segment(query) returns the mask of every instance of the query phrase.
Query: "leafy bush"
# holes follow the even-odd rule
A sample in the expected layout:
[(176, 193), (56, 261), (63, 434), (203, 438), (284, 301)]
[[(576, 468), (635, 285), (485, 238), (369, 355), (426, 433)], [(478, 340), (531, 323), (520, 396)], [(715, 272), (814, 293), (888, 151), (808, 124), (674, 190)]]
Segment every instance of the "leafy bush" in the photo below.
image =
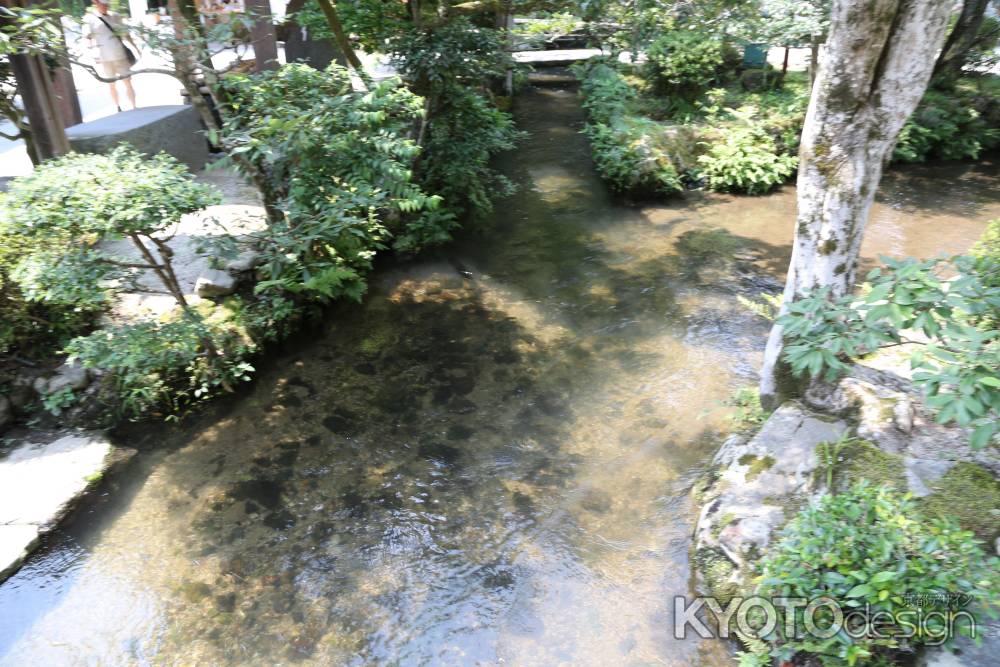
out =
[(1000, 266), (994, 258), (957, 257), (924, 261), (881, 258), (885, 266), (869, 272), (863, 296), (829, 297), (828, 288), (819, 289), (789, 304), (786, 314), (776, 320), (783, 327), (785, 342), (783, 355), (796, 375), (822, 376), (830, 382), (850, 368), (850, 360), (885, 347), (909, 343), (918, 347), (910, 356), (914, 382), (924, 389), (927, 405), (938, 410), (937, 421), (974, 429), (970, 444), (975, 448), (985, 447), (1000, 429), (1000, 331), (985, 322), (995, 322), (1000, 311), (1000, 287), (994, 281)]
[(17, 353), (31, 357), (49, 354), (52, 349), (59, 349), (74, 336), (86, 332), (104, 306), (99, 301), (88, 304), (58, 303), (34, 300), (27, 297), (18, 282), (11, 276), (11, 272), (20, 264), (23, 259), (38, 252), (50, 250), (51, 244), (27, 239), (23, 235), (10, 233), (5, 224), (6, 216), (1, 216), (0, 221), (0, 355)]
[[(150, 159), (123, 145), (105, 155), (69, 155), (41, 164), (32, 174), (14, 180), (0, 202), (0, 246), (0, 310), (5, 314), (0, 329), (0, 350), (34, 348), (49, 343), (57, 348), (87, 329), (97, 313), (106, 308), (116, 288), (124, 286), (137, 271), (152, 270), (176, 298), (181, 298), (170, 265), (170, 255), (156, 235), (178, 222), (182, 215), (202, 208), (218, 199), (212, 188), (193, 182), (184, 167), (163, 153)], [(127, 238), (143, 253), (144, 261), (115, 257), (100, 242)], [(150, 247), (160, 252), (157, 260)]]
[(424, 156), (419, 161), (419, 178), (423, 187), (442, 196), (445, 208), (455, 216), (482, 215), (492, 211), (494, 200), (514, 193), (515, 187), (510, 180), (491, 166), (492, 157), (499, 152), (513, 149), (520, 135), (510, 114), (499, 109), (482, 96), (468, 90), (451, 89), (441, 101), (436, 114), (428, 125)]
[[(106, 304), (111, 292), (107, 280), (126, 277), (138, 270), (152, 271), (181, 305), (185, 303), (169, 262), (172, 254), (158, 235), (178, 223), (183, 215), (217, 202), (220, 197), (211, 187), (194, 182), (185, 167), (164, 152), (149, 159), (125, 144), (104, 155), (70, 154), (40, 165), (32, 174), (14, 180), (2, 201), (8, 233), (19, 235), (28, 242), (27, 252), (10, 272), (28, 299), (95, 310)], [(143, 258), (142, 262), (116, 257), (101, 245), (104, 240), (129, 239)]]
[(945, 93), (929, 89), (915, 111), (901, 131), (892, 159), (898, 162), (920, 162), (932, 158), (951, 160), (970, 158), (975, 160), (985, 150), (1000, 144), (1000, 130), (982, 117), (969, 95), (957, 90)]
[(455, 221), (438, 213), (441, 197), (428, 195), (412, 181), (412, 164), (420, 150), (407, 134), (422, 114), (422, 100), (394, 81), (383, 81), (366, 92), (353, 92), (347, 70), (335, 64), (323, 72), (295, 63), (274, 72), (231, 78), (228, 84), (232, 110), (224, 129), (229, 145), (268, 175), (276, 200), (281, 202), (282, 212), (257, 239), (265, 260), (259, 268), (265, 279), (257, 285), (258, 292), (274, 290), (323, 301), (343, 296), (359, 299), (365, 288), (365, 275), (376, 252), (387, 247), (394, 235), (404, 239), (407, 250), (447, 239)]
[(1000, 218), (988, 223), (984, 233), (972, 248), (970, 254), (977, 259), (979, 264), (978, 271), (985, 283), (992, 287), (1000, 287), (1000, 271), (990, 269), (1000, 265)]
[(147, 321), (109, 327), (72, 341), (65, 349), (71, 360), (78, 360), (84, 367), (102, 371), (108, 377), (102, 397), (117, 415), (137, 417), (156, 409), (164, 409), (174, 414), (190, 402), (206, 398), (223, 389), (230, 390), (236, 383), (249, 380), (254, 369), (244, 358), (256, 349), (251, 342), (240, 336), (236, 328), (198, 316), (181, 315), (166, 322)]
[(653, 144), (652, 139), (657, 128), (651, 126), (651, 122), (630, 118), (618, 118), (609, 125), (601, 124), (587, 125), (586, 132), (591, 141), (595, 166), (602, 177), (617, 191), (637, 196), (670, 195), (683, 191), (683, 183), (669, 156)]
[[(873, 487), (862, 481), (841, 495), (821, 497), (817, 503), (798, 514), (782, 532), (781, 540), (760, 564), (761, 577), (755, 594), (770, 598), (831, 598), (847, 609), (866, 610), (868, 620), (879, 614), (882, 639), (876, 635), (842, 631), (827, 639), (804, 634), (785, 636), (785, 618), (779, 617), (774, 633), (767, 638), (779, 659), (790, 660), (798, 651), (816, 655), (825, 666), (878, 664), (898, 650), (911, 650), (946, 636), (948, 620), (928, 614), (932, 612), (959, 612), (967, 602), (976, 606), (994, 604), (998, 593), (997, 558), (988, 558), (970, 532), (962, 531), (949, 521), (923, 519), (913, 501), (885, 487)], [(913, 622), (919, 609), (929, 634), (908, 636), (907, 619)], [(829, 628), (833, 618), (830, 607), (819, 607), (814, 620), (819, 628)], [(803, 628), (804, 608), (782, 609), (795, 615), (795, 628)], [(970, 631), (961, 621), (954, 626), (961, 634)]]
[(605, 63), (600, 62), (575, 68), (576, 75), (581, 77), (584, 102), (589, 118), (585, 131), (591, 142), (594, 162), (600, 175), (618, 192), (642, 196), (674, 194), (683, 190), (683, 183), (671, 155), (658, 140), (667, 139), (664, 127), (652, 121), (632, 116), (629, 111), (629, 102), (635, 99), (635, 91), (618, 71)]
[(698, 94), (712, 82), (719, 80), (724, 62), (724, 51), (722, 42), (710, 35), (690, 30), (673, 30), (652, 42), (647, 50), (649, 77), (661, 92), (689, 96)]
[(763, 194), (781, 184), (794, 173), (797, 163), (796, 157), (779, 153), (773, 138), (760, 126), (748, 120), (743, 124), (724, 130), (722, 138), (709, 144), (708, 152), (697, 159), (702, 167), (702, 175), (706, 180), (708, 187), (713, 190), (754, 194)]
[(489, 165), (494, 154), (512, 149), (520, 136), (510, 115), (493, 104), (488, 88), (490, 82), (498, 80), (517, 67), (506, 49), (503, 35), (498, 30), (475, 27), (467, 18), (460, 18), (439, 26), (408, 31), (389, 42), (393, 62), (402, 76), (417, 93), (425, 97), (427, 106), (426, 125), (419, 134), (424, 140), (424, 151), (417, 164), (417, 179), (425, 189), (443, 196), (445, 209), (457, 217), (486, 214), (492, 209), (494, 200), (513, 192), (513, 183)]

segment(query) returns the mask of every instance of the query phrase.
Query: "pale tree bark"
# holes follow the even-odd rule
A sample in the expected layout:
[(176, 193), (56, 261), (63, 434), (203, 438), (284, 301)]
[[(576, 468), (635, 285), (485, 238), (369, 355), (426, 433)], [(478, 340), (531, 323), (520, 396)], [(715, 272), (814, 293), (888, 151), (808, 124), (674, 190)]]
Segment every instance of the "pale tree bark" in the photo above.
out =
[[(783, 313), (789, 304), (810, 290), (828, 285), (832, 297), (847, 294), (854, 286), (860, 248), (871, 206), (885, 165), (893, 150), (898, 134), (925, 92), (946, 31), (951, 0), (834, 0), (828, 41), (812, 93), (801, 140), (797, 186), (798, 209), (791, 261), (784, 292)], [(772, 327), (765, 353), (760, 388), (762, 402), (773, 407), (790, 392), (779, 362), (783, 344), (781, 326)]]

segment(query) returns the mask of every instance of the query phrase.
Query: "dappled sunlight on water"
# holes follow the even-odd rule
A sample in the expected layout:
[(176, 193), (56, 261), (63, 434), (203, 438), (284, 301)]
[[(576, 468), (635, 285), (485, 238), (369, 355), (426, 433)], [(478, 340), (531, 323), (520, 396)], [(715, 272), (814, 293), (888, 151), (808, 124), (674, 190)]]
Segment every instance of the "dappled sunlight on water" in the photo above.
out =
[[(381, 271), (363, 306), (340, 305), (317, 330), (299, 336), (243, 396), (223, 401), (178, 426), (150, 425), (129, 433), (145, 450), (112, 498), (99, 504), (0, 589), (0, 663), (91, 665), (640, 664), (721, 666), (731, 664), (726, 645), (671, 639), (671, 596), (688, 593), (689, 487), (715, 449), (725, 425), (720, 404), (738, 386), (753, 382), (768, 325), (739, 305), (737, 298), (779, 288), (791, 227), (792, 188), (762, 199), (693, 194), (678, 203), (628, 207), (613, 202), (591, 169), (574, 92), (546, 90), (525, 93), (518, 103), (518, 119), (531, 138), (504, 166), (522, 188), (484, 225), (441, 253), (448, 261), (427, 260)], [(974, 210), (956, 213), (935, 209), (907, 191), (905, 174), (891, 182), (911, 217), (895, 219), (891, 201), (876, 209), (872, 237), (889, 239), (880, 250), (927, 248), (928, 241), (913, 241), (923, 223), (948, 228), (943, 250), (971, 242), (988, 214), (1000, 217), (995, 178), (967, 168), (929, 168), (984, 199)]]

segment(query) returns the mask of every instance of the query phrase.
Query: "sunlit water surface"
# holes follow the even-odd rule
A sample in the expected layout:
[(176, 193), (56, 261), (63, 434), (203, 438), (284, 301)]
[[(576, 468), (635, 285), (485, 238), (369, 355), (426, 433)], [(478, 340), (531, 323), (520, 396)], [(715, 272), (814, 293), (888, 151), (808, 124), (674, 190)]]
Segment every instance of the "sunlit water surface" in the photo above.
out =
[[(767, 326), (736, 301), (777, 287), (788, 257), (795, 191), (754, 198), (692, 194), (673, 204), (627, 207), (611, 199), (592, 169), (575, 91), (547, 89), (527, 92), (517, 100), (517, 121), (530, 135), (503, 168), (520, 186), (519, 194), (500, 203), (488, 224), (430, 259), (379, 271), (363, 306), (340, 305), (316, 331), (300, 337), (264, 369), (245, 395), (222, 401), (177, 427), (152, 424), (126, 433), (143, 450), (113, 490), (0, 588), (0, 662), (4, 665), (280, 665), (445, 664), (718, 666), (731, 664), (724, 644), (671, 637), (672, 597), (689, 593), (690, 484), (714, 452), (726, 423), (721, 403), (736, 387), (753, 382)], [(961, 165), (900, 169), (886, 176), (864, 252), (925, 256), (965, 250), (1000, 209), (996, 168)]]

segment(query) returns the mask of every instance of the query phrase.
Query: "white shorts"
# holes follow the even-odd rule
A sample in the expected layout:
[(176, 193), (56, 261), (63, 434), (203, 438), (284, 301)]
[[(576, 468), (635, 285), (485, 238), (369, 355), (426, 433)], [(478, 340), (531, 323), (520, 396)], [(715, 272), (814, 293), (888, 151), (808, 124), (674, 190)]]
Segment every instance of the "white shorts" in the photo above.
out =
[(128, 61), (124, 59), (108, 61), (103, 61), (100, 63), (104, 77), (109, 78), (121, 76), (131, 73)]

